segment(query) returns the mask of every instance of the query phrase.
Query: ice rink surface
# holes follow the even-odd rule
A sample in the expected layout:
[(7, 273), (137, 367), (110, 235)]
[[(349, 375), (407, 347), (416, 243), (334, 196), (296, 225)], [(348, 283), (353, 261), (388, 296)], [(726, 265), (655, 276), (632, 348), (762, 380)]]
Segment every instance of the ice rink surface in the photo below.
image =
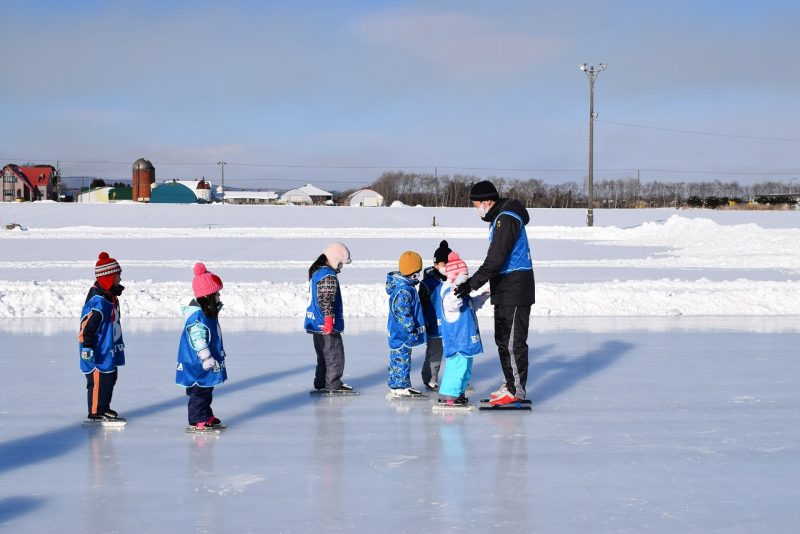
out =
[[(347, 359), (345, 380), (363, 393), (359, 398), (310, 399), (315, 358), (310, 337), (298, 331), (297, 320), (222, 320), (230, 381), (215, 389), (213, 409), (230, 427), (218, 436), (185, 434), (186, 398), (182, 389), (172, 383), (180, 320), (123, 320), (128, 364), (121, 368), (112, 406), (130, 420), (123, 430), (83, 428), (86, 391), (75, 353), (76, 320), (5, 320), (0, 363), (6, 377), (0, 419), (0, 530), (16, 533), (113, 532), (575, 532), (797, 532), (800, 468), (798, 323), (795, 318), (531, 319), (529, 392), (534, 404), (533, 413), (436, 414), (429, 401), (386, 401), (386, 344), (381, 320), (350, 320), (344, 337)], [(500, 385), (501, 375), (489, 319), (481, 319), (487, 352), (475, 360), (475, 400)], [(425, 346), (414, 349), (412, 380), (417, 386)]]

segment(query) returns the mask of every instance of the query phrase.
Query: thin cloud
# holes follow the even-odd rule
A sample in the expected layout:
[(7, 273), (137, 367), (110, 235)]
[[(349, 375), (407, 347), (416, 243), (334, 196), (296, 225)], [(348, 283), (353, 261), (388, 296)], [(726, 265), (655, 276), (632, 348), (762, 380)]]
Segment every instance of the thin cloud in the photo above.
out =
[(558, 48), (554, 41), (501, 28), (482, 18), (462, 13), (415, 10), (391, 10), (365, 17), (354, 23), (354, 33), (368, 45), (382, 48), (387, 51), (407, 56), (448, 74), (470, 79), (511, 78), (523, 73), (529, 73), (533, 66), (549, 58)]

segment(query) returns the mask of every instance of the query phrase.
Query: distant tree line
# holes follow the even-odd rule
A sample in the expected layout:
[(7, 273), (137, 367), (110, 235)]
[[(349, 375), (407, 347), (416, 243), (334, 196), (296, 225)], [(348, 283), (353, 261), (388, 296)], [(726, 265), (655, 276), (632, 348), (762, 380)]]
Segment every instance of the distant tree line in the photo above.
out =
[[(94, 178), (90, 184), (89, 189), (94, 189), (108, 186), (107, 182), (101, 178)], [(132, 188), (131, 184), (123, 183), (125, 182), (114, 182), (111, 187), (120, 188)]]
[[(502, 196), (516, 198), (530, 208), (585, 208), (588, 204), (586, 183), (571, 180), (560, 184), (550, 184), (538, 179), (514, 179), (494, 176), (487, 178), (461, 174), (439, 176), (431, 174), (409, 173), (401, 171), (393, 171), (384, 173), (367, 187), (382, 195), (387, 205), (397, 200), (409, 205), (460, 207), (467, 205), (471, 185), (485, 178), (493, 182)], [(642, 183), (636, 178), (594, 180), (594, 203), (597, 208), (670, 207), (693, 206), (715, 207), (732, 203), (740, 203), (752, 200), (764, 204), (795, 203), (788, 195), (782, 198), (776, 195), (787, 195), (791, 193), (791, 184), (774, 181), (761, 182), (750, 185), (741, 185), (735, 181), (670, 182), (656, 180)], [(341, 191), (337, 198), (343, 199), (356, 190)], [(800, 184), (795, 185), (800, 191)]]

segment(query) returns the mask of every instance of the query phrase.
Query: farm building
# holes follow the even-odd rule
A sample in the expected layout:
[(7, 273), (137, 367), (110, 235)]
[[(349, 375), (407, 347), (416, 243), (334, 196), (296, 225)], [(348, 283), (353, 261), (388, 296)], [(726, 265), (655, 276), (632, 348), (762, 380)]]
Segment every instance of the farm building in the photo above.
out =
[(356, 207), (380, 207), (384, 205), (384, 198), (378, 193), (369, 189), (362, 189), (350, 195), (345, 201), (345, 205)]
[(74, 202), (85, 203), (111, 203), (119, 201), (128, 201), (132, 200), (132, 188), (128, 187), (120, 187), (104, 186), (76, 194), (74, 197)]
[(229, 190), (224, 192), (224, 200), (226, 203), (237, 204), (266, 204), (275, 203), (279, 198), (276, 192), (272, 191), (233, 191)]
[(333, 194), (314, 186), (310, 184), (307, 184), (300, 188), (288, 191), (281, 196), (282, 201), (294, 204), (323, 204), (332, 202)]
[(8, 164), (2, 170), (3, 189), (0, 198), (3, 202), (17, 201), (56, 200), (56, 186), (59, 178), (56, 169), (50, 165), (19, 166), (12, 164)]

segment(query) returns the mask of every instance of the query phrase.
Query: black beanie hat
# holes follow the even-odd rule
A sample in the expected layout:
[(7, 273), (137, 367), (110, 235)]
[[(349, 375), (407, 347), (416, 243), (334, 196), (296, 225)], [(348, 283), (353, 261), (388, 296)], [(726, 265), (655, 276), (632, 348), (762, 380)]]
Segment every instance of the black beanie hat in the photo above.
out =
[(452, 252), (448, 245), (447, 240), (442, 240), (439, 246), (434, 253), (434, 263), (444, 262), (447, 263), (448, 259), (448, 255)]
[(482, 201), (493, 200), (495, 201), (499, 199), (499, 195), (497, 190), (493, 184), (489, 181), (482, 181), (473, 185), (470, 191), (470, 196), (469, 194), (470, 201)]

